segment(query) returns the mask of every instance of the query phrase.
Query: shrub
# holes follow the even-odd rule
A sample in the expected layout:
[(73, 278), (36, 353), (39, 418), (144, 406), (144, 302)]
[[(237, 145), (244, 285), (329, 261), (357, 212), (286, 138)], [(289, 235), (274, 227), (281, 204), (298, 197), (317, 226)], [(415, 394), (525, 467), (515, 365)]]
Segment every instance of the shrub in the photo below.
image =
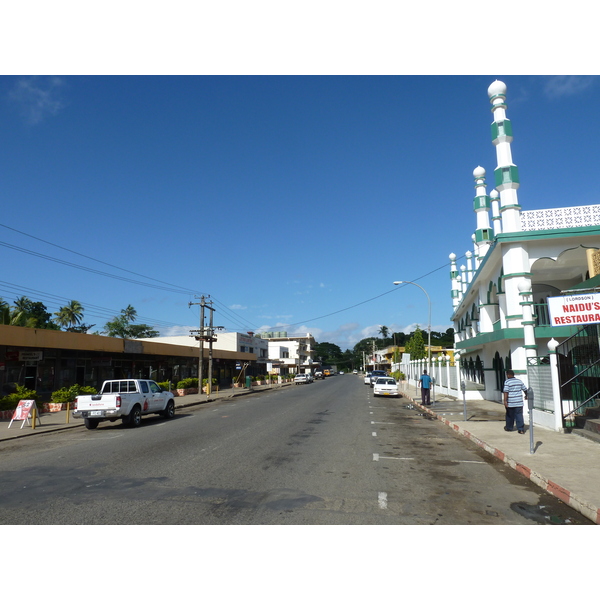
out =
[(198, 384), (199, 380), (198, 378), (187, 378), (178, 382), (176, 387), (177, 389), (181, 389), (198, 388)]
[(53, 392), (51, 398), (52, 402), (59, 403), (74, 402), (77, 395), (90, 395), (97, 394), (96, 388), (89, 386), (81, 386), (77, 384), (69, 387), (64, 387)]
[(170, 391), (171, 383), (170, 381), (166, 381), (164, 382), (157, 382), (157, 385), (164, 391)]
[(17, 406), (20, 400), (30, 399), (38, 401), (41, 400), (37, 392), (28, 389), (23, 386), (17, 384), (17, 391), (6, 396), (0, 399), (0, 410), (14, 410)]

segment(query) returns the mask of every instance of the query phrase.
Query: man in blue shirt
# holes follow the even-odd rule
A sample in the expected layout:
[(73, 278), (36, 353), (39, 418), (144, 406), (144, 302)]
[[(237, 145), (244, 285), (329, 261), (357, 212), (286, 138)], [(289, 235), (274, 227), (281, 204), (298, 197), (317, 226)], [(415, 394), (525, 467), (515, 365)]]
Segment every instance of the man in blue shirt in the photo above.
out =
[(506, 373), (507, 377), (503, 389), (504, 404), (506, 409), (506, 425), (504, 428), (505, 431), (512, 431), (515, 423), (520, 434), (524, 434), (524, 428), (523, 405), (524, 407), (523, 392), (525, 400), (527, 397), (527, 389), (521, 380), (515, 378), (514, 371), (508, 370)]
[(427, 370), (425, 369), (420, 377), (419, 383), (421, 388), (421, 401), (422, 405), (431, 405), (430, 399), (431, 377), (427, 374)]

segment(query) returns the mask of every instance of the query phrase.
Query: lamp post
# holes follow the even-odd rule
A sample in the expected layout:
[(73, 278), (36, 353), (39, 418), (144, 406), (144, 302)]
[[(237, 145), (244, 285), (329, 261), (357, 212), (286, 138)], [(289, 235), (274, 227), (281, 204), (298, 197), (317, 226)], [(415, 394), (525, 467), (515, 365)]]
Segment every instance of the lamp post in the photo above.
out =
[(407, 284), (411, 284), (416, 286), (420, 288), (425, 294), (427, 298), (428, 302), (428, 373), (431, 378), (431, 303), (429, 295), (423, 287), (416, 283), (411, 281), (395, 281), (393, 285)]

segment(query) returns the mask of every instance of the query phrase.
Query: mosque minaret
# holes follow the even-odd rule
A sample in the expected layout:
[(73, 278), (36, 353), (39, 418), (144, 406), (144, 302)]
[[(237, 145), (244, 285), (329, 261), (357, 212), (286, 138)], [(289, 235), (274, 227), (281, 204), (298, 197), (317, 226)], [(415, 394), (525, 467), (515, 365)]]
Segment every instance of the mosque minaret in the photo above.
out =
[(491, 128), (492, 132), (492, 143), (496, 146), (497, 164), (495, 171), (495, 187), (500, 194), (500, 214), (502, 222), (502, 232), (505, 233), (521, 231), (520, 212), (517, 195), (517, 190), (519, 186), (519, 176), (517, 166), (513, 164), (511, 151), (512, 133), (512, 124), (506, 117), (506, 85), (502, 82), (497, 80), (488, 87), (488, 93), (494, 118)]

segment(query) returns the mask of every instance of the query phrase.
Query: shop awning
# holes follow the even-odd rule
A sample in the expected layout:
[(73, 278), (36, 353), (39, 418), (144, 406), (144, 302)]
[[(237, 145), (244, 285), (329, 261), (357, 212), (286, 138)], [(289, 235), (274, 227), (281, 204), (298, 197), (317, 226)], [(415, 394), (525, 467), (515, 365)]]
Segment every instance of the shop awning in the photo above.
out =
[(566, 290), (564, 290), (560, 293), (567, 294), (578, 293), (582, 293), (590, 291), (596, 291), (600, 290), (600, 274), (573, 286)]

